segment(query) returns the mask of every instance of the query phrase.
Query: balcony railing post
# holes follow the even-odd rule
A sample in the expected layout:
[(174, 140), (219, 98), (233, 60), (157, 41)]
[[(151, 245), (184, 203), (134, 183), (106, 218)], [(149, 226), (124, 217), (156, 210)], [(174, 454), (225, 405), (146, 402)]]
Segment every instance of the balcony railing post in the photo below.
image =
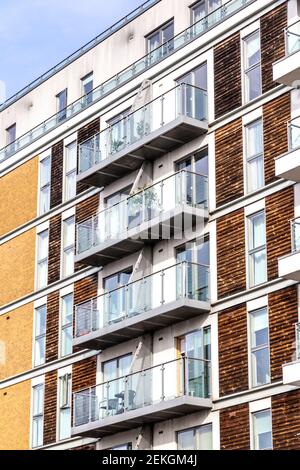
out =
[(161, 104), (161, 127), (165, 126), (164, 125), (164, 103), (165, 97), (166, 96), (162, 95), (160, 100)]
[(165, 272), (163, 269), (161, 272), (161, 302), (160, 302), (162, 306), (165, 302), (164, 295), (164, 284)]
[(89, 410), (88, 423), (92, 422), (92, 387), (91, 389), (90, 387), (88, 396), (89, 402)]
[(164, 384), (165, 378), (165, 366), (163, 363), (161, 366), (161, 401), (164, 401), (165, 399), (165, 382)]

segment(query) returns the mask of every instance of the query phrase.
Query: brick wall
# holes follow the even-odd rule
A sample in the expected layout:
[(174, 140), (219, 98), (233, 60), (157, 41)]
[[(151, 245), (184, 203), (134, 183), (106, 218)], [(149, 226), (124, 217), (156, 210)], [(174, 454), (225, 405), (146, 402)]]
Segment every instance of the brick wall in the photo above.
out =
[(249, 414), (248, 404), (243, 404), (238, 406), (227, 408), (220, 411), (220, 438), (221, 450), (250, 450), (250, 437)]
[[(96, 119), (80, 129), (79, 128), (77, 140), (78, 144), (78, 159), (79, 157), (79, 144), (83, 143), (85, 141), (96, 134), (100, 131), (100, 117), (96, 118)], [(77, 183), (77, 194), (81, 193), (82, 192), (87, 189), (88, 186), (87, 186), (82, 183)], [(78, 169), (79, 167), (79, 162), (78, 164)]]
[(52, 284), (60, 279), (60, 270), (61, 248), (61, 216), (60, 214), (50, 219), (49, 242), (48, 272), (48, 284)]
[(52, 361), (58, 359), (58, 352), (59, 330), (59, 291), (55, 291), (57, 292), (50, 293), (47, 298), (47, 313), (46, 336), (46, 362)]
[(278, 277), (278, 258), (291, 252), (291, 238), (290, 221), (294, 215), (294, 187), (289, 187), (266, 198), (266, 225), (267, 249), (268, 281)]
[(295, 390), (285, 394), (277, 395), (272, 397), (272, 416), (273, 438), (273, 446), (274, 450), (300, 450), (300, 390)]
[(262, 88), (264, 93), (278, 85), (278, 84), (273, 81), (273, 63), (285, 56), (285, 44), (284, 29), (287, 25), (287, 6), (286, 3), (276, 8), (261, 18), (261, 49), (262, 71)]
[(243, 139), (242, 120), (238, 119), (231, 123), (222, 127), (215, 132), (215, 147), (216, 169), (216, 200), (217, 206), (227, 203), (239, 197), (243, 196), (244, 192), (243, 179)]
[(63, 141), (57, 143), (52, 147), (51, 166), (51, 180), (50, 203), (50, 207), (51, 209), (56, 206), (62, 203), (62, 192), (63, 170), (63, 160), (64, 146)]
[(218, 283), (218, 297), (222, 298), (244, 290), (246, 289), (245, 245), (244, 211), (242, 210), (235, 211), (221, 218), (217, 222), (217, 249), (218, 257), (217, 261)]
[(246, 303), (226, 310), (219, 313), (218, 318), (219, 346), (219, 374), (220, 396), (240, 392), (248, 389), (248, 360), (247, 337), (247, 316)]
[(241, 78), (241, 62), (240, 39), (240, 34), (238, 33), (233, 35), (228, 39), (224, 41), (214, 49), (214, 65), (215, 87), (215, 115), (216, 119), (242, 105)]
[(45, 386), (44, 409), (44, 445), (52, 444), (56, 442), (56, 426), (57, 404), (57, 371), (53, 371), (45, 374)]
[(269, 317), (270, 339), (270, 351), (271, 373), (271, 381), (277, 381), (282, 380), (282, 365), (292, 361), (293, 359), (295, 336), (295, 324), (298, 320), (297, 291), (297, 286), (293, 286), (276, 292), (269, 295)]
[(269, 102), (263, 106), (264, 145), (264, 156), (265, 178), (265, 183), (268, 184), (276, 180), (275, 173), (275, 158), (287, 152), (288, 150), (288, 141), (287, 122), (291, 119), (290, 104), (290, 93), (287, 93)]

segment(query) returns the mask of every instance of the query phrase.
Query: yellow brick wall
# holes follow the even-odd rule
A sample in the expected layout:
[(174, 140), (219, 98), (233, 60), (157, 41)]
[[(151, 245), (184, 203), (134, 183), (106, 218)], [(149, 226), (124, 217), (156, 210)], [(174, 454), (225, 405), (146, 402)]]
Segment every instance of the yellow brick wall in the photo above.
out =
[(32, 367), (32, 338), (33, 330), (34, 308), (33, 304), (29, 303), (5, 315), (0, 316), (0, 380), (13, 376), (31, 369)]
[(7, 174), (1, 178), (0, 187), (0, 235), (5, 234), (22, 225), (36, 217), (37, 213), (37, 201), (38, 179), (38, 157), (35, 157)]
[(36, 233), (35, 229), (31, 229), (7, 242), (0, 246), (0, 257), (1, 261), (0, 266), (0, 283), (1, 287), (0, 294), (0, 305), (6, 304), (27, 294), (33, 292), (34, 286), (35, 260), (35, 249)]
[(30, 409), (31, 387), (31, 381), (25, 381), (13, 386), (0, 390), (0, 450), (24, 450), (29, 449), (30, 441)]

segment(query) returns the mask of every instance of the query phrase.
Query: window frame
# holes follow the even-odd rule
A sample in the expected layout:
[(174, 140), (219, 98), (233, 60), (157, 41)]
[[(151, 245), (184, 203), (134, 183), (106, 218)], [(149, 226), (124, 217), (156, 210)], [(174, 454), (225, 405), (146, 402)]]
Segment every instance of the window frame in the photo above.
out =
[[(63, 354), (63, 348), (64, 343), (63, 339), (64, 335), (63, 333), (70, 328), (71, 332), (71, 338), (73, 338), (73, 332), (74, 314), (73, 316), (74, 310), (74, 295), (73, 291), (68, 293), (64, 293), (66, 294), (60, 296), (60, 306), (59, 335), (59, 357), (61, 358), (65, 358), (73, 354), (73, 348), (71, 343), (71, 350), (68, 354)], [(63, 320), (63, 311), (64, 305), (68, 305), (65, 302), (66, 297), (71, 297), (72, 300), (71, 305), (72, 303), (71, 314), (71, 321), (67, 322), (64, 325)], [(65, 347), (64, 347), (65, 350), (67, 348)], [(67, 314), (67, 309), (66, 312)]]
[[(68, 88), (66, 88), (62, 90), (56, 95), (56, 107), (57, 121), (60, 122), (66, 119), (67, 115), (68, 97)], [(60, 101), (62, 96), (65, 96), (65, 105), (64, 107), (60, 109), (60, 105), (61, 101)]]
[[(42, 289), (48, 286), (48, 281), (49, 249), (49, 229), (48, 227), (38, 232), (36, 238), (37, 238), (36, 259), (36, 288), (37, 290)], [(40, 238), (43, 234), (47, 234), (47, 256), (43, 258), (40, 259), (39, 254), (39, 244)], [(40, 267), (45, 261), (47, 266), (46, 271), (46, 280), (45, 284), (41, 284), (39, 280), (40, 278), (39, 274), (40, 272)]]
[[(246, 218), (247, 250), (247, 288), (251, 289), (264, 284), (268, 281), (268, 275), (267, 254), (266, 219), (266, 213), (265, 208), (249, 214)], [(250, 248), (253, 234), (253, 219), (262, 214), (264, 215), (264, 232), (265, 242), (264, 244), (254, 248)], [(252, 260), (255, 259), (255, 254), (259, 253), (265, 251), (265, 278), (262, 282), (258, 283), (254, 283), (255, 277), (252, 267), (255, 264), (253, 264)]]
[[(209, 0), (198, 0), (195, 2), (189, 7), (190, 11), (190, 20), (191, 26), (192, 26), (198, 22), (205, 18), (212, 13), (221, 7), (222, 7), (222, 1), (220, 1), (220, 5), (217, 8), (210, 11), (209, 10)], [(205, 13), (204, 17), (196, 21), (194, 17), (195, 10), (200, 3), (204, 3), (205, 7)]]
[[(170, 48), (170, 44), (171, 46), (174, 39), (175, 33), (175, 24), (174, 17), (173, 17), (167, 21), (160, 26), (156, 28), (145, 36), (146, 46), (146, 54), (149, 55), (155, 51), (156, 51), (164, 45), (167, 45), (168, 49)], [(173, 35), (171, 39), (171, 40), (164, 41), (163, 38), (163, 34), (164, 30), (170, 26), (173, 25)], [(159, 45), (153, 49), (151, 51), (150, 46), (150, 42), (153, 37), (158, 34), (159, 32)], [(164, 55), (163, 53), (162, 56)]]
[[(211, 432), (211, 445), (212, 443), (211, 449), (206, 449), (209, 450), (213, 450), (213, 424), (211, 421), (210, 423), (200, 424), (202, 425), (192, 427), (190, 428), (182, 429), (178, 431), (176, 431), (176, 441), (177, 451), (181, 451), (183, 450), (179, 449), (179, 435), (182, 433), (190, 431), (193, 432), (193, 445), (196, 444), (195, 439), (197, 431), (202, 428), (209, 427)], [(196, 445), (193, 446), (195, 447), (191, 450), (199, 450), (196, 446)]]
[[(249, 358), (248, 362), (249, 366), (248, 368), (249, 372), (249, 388), (253, 389), (256, 388), (262, 387), (271, 383), (271, 368), (270, 345), (270, 334), (269, 313), (268, 306), (266, 305), (257, 308), (253, 310), (248, 311), (248, 344)], [(252, 346), (252, 337), (253, 333), (252, 328), (252, 324), (251, 320), (253, 315), (261, 311), (265, 311), (267, 316), (268, 332), (268, 342), (263, 345), (257, 346)], [(269, 381), (263, 384), (256, 384), (254, 381), (254, 374), (257, 375), (257, 370), (258, 369), (254, 370), (253, 365), (253, 356), (256, 352), (264, 349), (268, 349), (268, 365)]]
[[(251, 435), (251, 444), (252, 450), (273, 450), (274, 446), (273, 445), (273, 431), (272, 412), (272, 408), (265, 408), (267, 409), (263, 409), (255, 411), (251, 413), (251, 426), (252, 430)], [(257, 415), (268, 412), (269, 412), (270, 416), (271, 428), (270, 433), (271, 431), (271, 448), (265, 449), (258, 449), (256, 446), (255, 426), (255, 419), (256, 415)]]
[[(84, 103), (85, 105), (90, 104), (93, 100), (94, 79), (94, 73), (92, 70), (91, 72), (87, 74), (83, 77), (81, 79), (81, 93), (83, 97)], [(92, 82), (92, 87), (90, 91), (89, 92), (85, 92), (85, 87), (86, 83), (89, 83)], [(90, 80), (87, 79), (91, 78), (90, 79)]]
[[(11, 145), (16, 141), (16, 123), (14, 123), (5, 129), (6, 137), (6, 146), (10, 146)], [(10, 139), (11, 135), (10, 133), (13, 129), (14, 133), (14, 139), (12, 140)]]
[[(64, 176), (63, 181), (63, 201), (66, 202), (70, 201), (76, 197), (77, 193), (77, 187), (76, 183), (77, 169), (77, 139), (74, 139), (73, 141), (69, 143), (64, 146), (64, 167), (63, 172)], [(76, 154), (75, 167), (70, 170), (67, 170), (68, 165), (67, 164), (69, 152), (69, 147), (73, 146), (71, 145), (75, 145), (76, 150)], [(75, 188), (74, 195), (68, 199), (67, 194), (67, 190), (68, 186), (67, 182), (69, 178), (74, 172), (75, 174)]]
[[(62, 232), (61, 255), (61, 279), (65, 279), (74, 274), (74, 270), (75, 264), (74, 260), (75, 252), (76, 229), (76, 222), (75, 215), (73, 214), (69, 216), (62, 219)], [(68, 229), (66, 224), (72, 219), (73, 222), (71, 227), (72, 227), (73, 236), (72, 237), (72, 243), (69, 245), (65, 246), (65, 236)], [(73, 252), (73, 264), (72, 271), (67, 273), (66, 268), (66, 264), (65, 260), (66, 258), (66, 254), (70, 253)]]
[[(38, 212), (39, 216), (46, 214), (50, 210), (51, 200), (51, 170), (52, 158), (50, 154), (45, 156), (39, 161), (39, 184), (38, 205)], [(46, 162), (44, 161), (49, 160), (49, 181), (43, 185), (42, 184), (42, 165)], [(49, 194), (48, 196), (49, 198), (47, 206), (48, 208), (44, 211), (42, 211), (42, 206), (41, 204), (43, 191), (45, 191), (45, 189), (49, 189)]]
[[(43, 431), (44, 421), (44, 413), (45, 391), (45, 387), (44, 382), (41, 382), (34, 385), (32, 385), (31, 392), (32, 393), (31, 406), (31, 448), (34, 449), (41, 447), (43, 444), (44, 435)], [(42, 391), (42, 402), (43, 400), (42, 407), (41, 405), (42, 410), (39, 414), (34, 412), (35, 404), (35, 392), (39, 389), (43, 390)], [(37, 444), (34, 444), (34, 437), (38, 437), (38, 435), (34, 436), (35, 422), (38, 422), (36, 421), (41, 421), (41, 427), (42, 433), (40, 437), (40, 440), (37, 441)]]
[[(47, 323), (47, 303), (45, 303), (41, 305), (34, 308), (34, 329), (33, 350), (33, 368), (39, 367), (40, 366), (46, 363), (46, 343)], [(43, 309), (45, 309), (45, 329), (44, 333), (36, 335), (37, 323), (36, 325), (37, 317), (37, 312), (38, 312)], [(36, 363), (36, 359), (37, 341), (41, 339), (45, 339), (44, 350), (44, 360), (43, 362), (39, 362), (39, 364)]]
[[(72, 372), (67, 372), (58, 377), (58, 407), (57, 440), (60, 442), (67, 440), (71, 437), (71, 421), (72, 415), (71, 417), (72, 399)], [(61, 422), (62, 414), (65, 409), (69, 411), (70, 426), (69, 431), (70, 431), (68, 436), (64, 437), (61, 436), (61, 428), (62, 430)], [(63, 389), (62, 389), (64, 380), (66, 383), (66, 394), (67, 398), (65, 402), (61, 403)]]
[[(242, 38), (242, 53), (243, 75), (242, 80), (244, 93), (243, 91), (244, 104), (250, 103), (257, 99), (261, 96), (263, 92), (262, 87), (262, 65), (261, 42), (261, 28), (259, 27), (247, 35)], [(246, 66), (248, 58), (247, 53), (248, 40), (255, 35), (258, 35), (259, 41), (259, 61), (253, 65), (249, 66), (250, 67)], [(254, 98), (250, 98), (250, 89), (249, 84), (250, 82), (248, 76), (249, 73), (257, 68), (259, 68), (260, 88), (260, 93), (256, 96)]]
[[(265, 157), (264, 134), (264, 122), (262, 114), (260, 117), (258, 117), (243, 125), (244, 143), (244, 155), (245, 155), (244, 159), (245, 165), (245, 194), (249, 195), (254, 193), (262, 189), (265, 185)], [(262, 149), (261, 153), (255, 154), (250, 157), (248, 152), (249, 146), (248, 130), (254, 125), (259, 122), (261, 123), (262, 139), (261, 145)], [(262, 186), (255, 189), (249, 189), (249, 180), (250, 182), (249, 173), (249, 164), (258, 159), (261, 158), (262, 162)]]

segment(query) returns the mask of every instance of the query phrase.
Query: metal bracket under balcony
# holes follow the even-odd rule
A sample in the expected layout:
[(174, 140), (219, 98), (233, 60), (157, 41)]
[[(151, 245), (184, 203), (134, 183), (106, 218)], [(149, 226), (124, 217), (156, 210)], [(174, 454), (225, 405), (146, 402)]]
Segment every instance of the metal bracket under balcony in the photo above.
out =
[(187, 396), (182, 396), (172, 400), (168, 400), (142, 408), (130, 411), (122, 415), (117, 415), (105, 418), (96, 422), (72, 428), (72, 437), (76, 436), (93, 437), (98, 438), (132, 429), (143, 425), (144, 424), (149, 424), (177, 418), (191, 413), (198, 412), (204, 409), (208, 410), (212, 408), (212, 401), (208, 398), (202, 398)]
[(183, 237), (184, 231), (198, 226), (202, 226), (204, 222), (208, 217), (208, 210), (205, 208), (196, 208), (184, 204), (169, 212), (164, 212), (152, 219), (122, 233), (119, 238), (110, 238), (100, 243), (97, 243), (87, 250), (75, 256), (75, 262), (79, 262), (85, 264), (95, 266), (103, 266), (130, 254), (137, 252), (146, 244), (153, 244), (160, 240), (176, 238), (180, 241)]
[(102, 187), (141, 167), (144, 160), (154, 160), (175, 149), (206, 133), (208, 129), (207, 118), (207, 92), (191, 85), (181, 84), (126, 116), (86, 141), (79, 145), (79, 173), (76, 180), (88, 185)]

